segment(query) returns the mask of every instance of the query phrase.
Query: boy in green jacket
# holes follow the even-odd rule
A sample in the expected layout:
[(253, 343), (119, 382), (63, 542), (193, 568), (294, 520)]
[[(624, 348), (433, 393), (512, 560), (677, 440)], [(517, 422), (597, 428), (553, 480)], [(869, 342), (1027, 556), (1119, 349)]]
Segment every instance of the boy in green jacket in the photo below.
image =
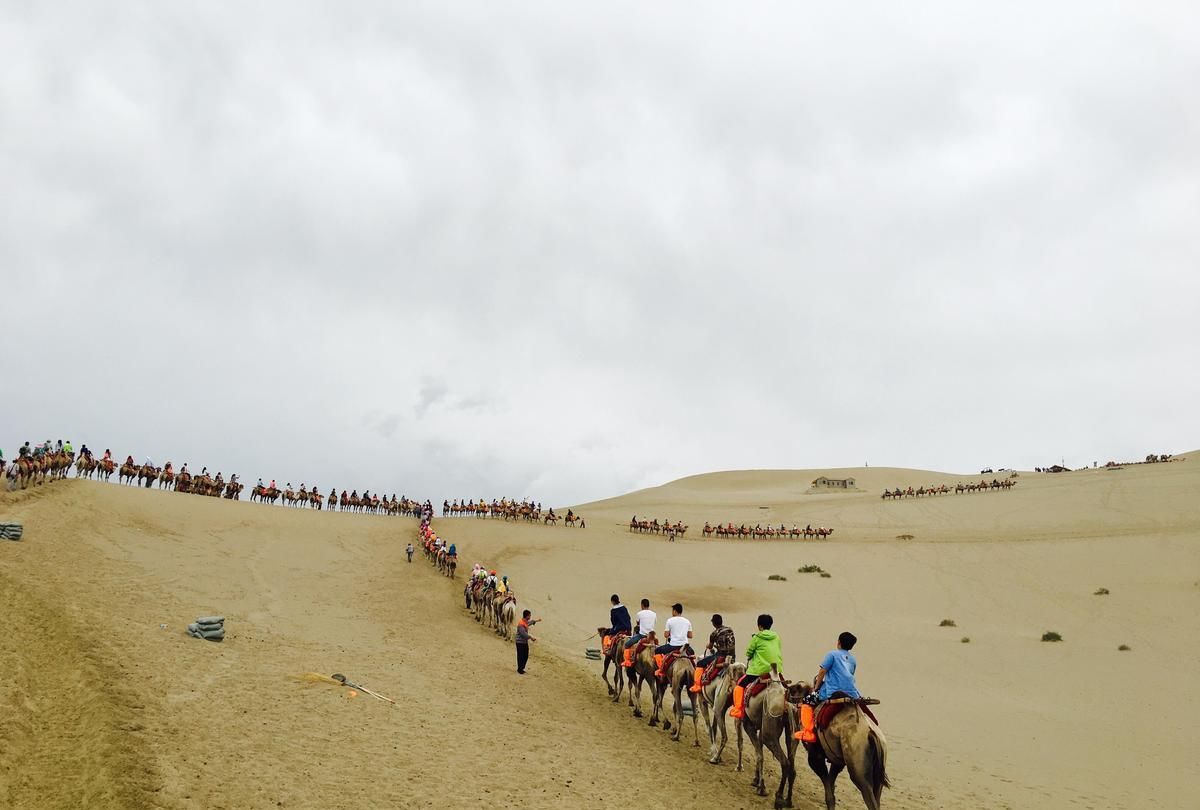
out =
[(777, 633), (771, 629), (773, 625), (773, 617), (768, 614), (761, 614), (757, 620), (758, 632), (752, 636), (746, 653), (747, 663), (746, 675), (734, 686), (731, 716), (738, 719), (744, 716), (744, 698), (746, 688), (764, 675), (770, 674), (781, 678), (782, 660), (781, 641)]

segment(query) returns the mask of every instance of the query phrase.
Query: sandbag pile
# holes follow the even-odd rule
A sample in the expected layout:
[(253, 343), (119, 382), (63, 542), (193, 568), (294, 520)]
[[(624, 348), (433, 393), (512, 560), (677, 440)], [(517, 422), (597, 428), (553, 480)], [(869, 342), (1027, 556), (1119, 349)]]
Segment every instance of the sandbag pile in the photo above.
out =
[(201, 617), (187, 626), (187, 633), (193, 637), (218, 642), (223, 640), (225, 634), (224, 627), (225, 618), (221, 615), (211, 617)]
[(16, 541), (21, 539), (23, 532), (23, 528), (22, 524), (14, 523), (0, 523), (0, 539), (11, 540)]

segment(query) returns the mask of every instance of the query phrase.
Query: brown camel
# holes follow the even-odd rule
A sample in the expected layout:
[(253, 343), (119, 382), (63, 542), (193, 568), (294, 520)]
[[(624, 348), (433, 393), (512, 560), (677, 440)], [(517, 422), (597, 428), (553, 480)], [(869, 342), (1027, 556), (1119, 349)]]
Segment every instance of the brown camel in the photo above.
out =
[[(603, 655), (603, 662), (602, 677), (606, 685), (607, 691), (614, 703), (619, 701), (625, 685), (625, 669), (623, 665), (623, 648), (629, 634), (623, 630), (611, 636), (611, 644)], [(610, 666), (615, 664), (613, 682), (609, 681), (608, 671)], [(598, 633), (602, 632), (608, 628), (598, 628)]]
[[(826, 729), (817, 728), (817, 743), (805, 744), (809, 766), (824, 784), (827, 810), (835, 810), (836, 802), (834, 791), (837, 777), (843, 769), (847, 770), (854, 785), (859, 789), (868, 810), (879, 810), (882, 789), (890, 786), (886, 770), (887, 749), (886, 740), (878, 726), (857, 704), (851, 703), (837, 713)], [(796, 684), (793, 690), (798, 688), (802, 697), (812, 691), (807, 684)]]
[(747, 701), (743, 717), (736, 722), (738, 750), (738, 761), (737, 770), (742, 770), (742, 734), (744, 729), (754, 745), (756, 756), (755, 775), (751, 783), (761, 797), (766, 795), (763, 749), (765, 744), (781, 766), (781, 779), (776, 792), (774, 807), (778, 810), (792, 807), (792, 793), (795, 777), (794, 759), (797, 742), (794, 738), (795, 727), (793, 710), (788, 701), (787, 691), (782, 682), (773, 678), (767, 687)]
[[(686, 695), (691, 705), (691, 715), (693, 719), (694, 739), (694, 747), (700, 747), (698, 732), (698, 715), (695, 695), (690, 692), (690, 687), (694, 682), (695, 661), (687, 655), (681, 655), (672, 662), (665, 674), (665, 680), (659, 679), (656, 697), (655, 714), (663, 717), (663, 731), (671, 731), (671, 740), (679, 741), (683, 717), (683, 696)], [(668, 688), (673, 697), (674, 728), (670, 719), (662, 713), (662, 703)]]
[(733, 686), (744, 676), (746, 664), (738, 662), (728, 664), (710, 683), (705, 685), (699, 694), (706, 727), (710, 738), (710, 764), (719, 764), (723, 750), (729, 739), (725, 720), (726, 714), (731, 706)]
[(501, 605), (499, 612), (499, 627), (498, 632), (506, 641), (511, 640), (513, 627), (515, 626), (516, 598), (510, 594)]
[(625, 673), (629, 679), (629, 692), (630, 704), (634, 709), (633, 716), (639, 718), (644, 716), (641, 707), (641, 692), (643, 684), (648, 684), (652, 703), (652, 715), (648, 725), (654, 726), (659, 724), (658, 711), (659, 704), (657, 697), (658, 682), (655, 676), (656, 666), (654, 658), (654, 649), (657, 642), (656, 634), (652, 631), (646, 638), (649, 643), (634, 657), (633, 666)]

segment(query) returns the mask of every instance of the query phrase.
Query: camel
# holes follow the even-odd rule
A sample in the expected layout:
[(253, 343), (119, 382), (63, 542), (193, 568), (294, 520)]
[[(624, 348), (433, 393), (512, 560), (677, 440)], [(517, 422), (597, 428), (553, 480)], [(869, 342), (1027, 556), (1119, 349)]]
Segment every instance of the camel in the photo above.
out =
[(85, 477), (90, 479), (97, 467), (97, 463), (92, 459), (82, 455), (76, 462), (76, 471), (77, 477), (81, 478)]
[(96, 471), (98, 479), (103, 478), (106, 482), (110, 480), (113, 473), (116, 469), (115, 464), (112, 459), (103, 459), (97, 462), (97, 467)]
[(722, 751), (728, 742), (728, 734), (725, 719), (726, 714), (731, 706), (733, 686), (744, 676), (746, 664), (738, 662), (731, 662), (709, 683), (704, 686), (699, 694), (701, 707), (710, 739), (709, 764), (720, 764)]
[(627, 674), (629, 678), (629, 691), (630, 705), (634, 708), (633, 717), (640, 718), (644, 716), (641, 707), (641, 692), (643, 684), (649, 684), (652, 707), (651, 717), (648, 724), (653, 727), (659, 724), (659, 714), (660, 702), (658, 698), (659, 683), (655, 674), (657, 667), (654, 658), (654, 649), (658, 642), (653, 630), (646, 638), (647, 644), (634, 658), (632, 666)]
[[(690, 692), (690, 687), (694, 682), (695, 663), (693, 658), (688, 655), (680, 655), (671, 664), (665, 675), (665, 680), (659, 680), (656, 696), (655, 714), (663, 717), (663, 731), (671, 731), (671, 741), (679, 741), (683, 715), (683, 704), (682, 699), (685, 694), (690, 702), (694, 734), (694, 747), (699, 747), (697, 702), (694, 694)], [(668, 689), (672, 692), (673, 700), (674, 727), (662, 711), (662, 703)]]
[(137, 477), (137, 485), (142, 486), (144, 480), (144, 486), (149, 489), (158, 478), (159, 470), (147, 464), (138, 468)]
[[(603, 660), (602, 677), (606, 685), (607, 691), (612, 698), (613, 703), (619, 702), (625, 684), (623, 660), (623, 650), (625, 642), (630, 635), (625, 631), (620, 631), (609, 637), (611, 641), (607, 649), (603, 654)], [(608, 675), (609, 667), (615, 664), (613, 680), (610, 684)], [(603, 632), (608, 628), (598, 628), (598, 634)]]
[[(887, 748), (886, 740), (876, 723), (854, 702), (841, 709), (825, 729), (817, 728), (817, 742), (805, 744), (809, 766), (824, 784), (827, 810), (835, 810), (836, 802), (834, 791), (837, 777), (843, 769), (847, 770), (854, 785), (859, 789), (868, 810), (879, 810), (882, 789), (890, 786), (886, 771)], [(806, 684), (796, 684), (802, 696), (808, 695), (812, 689)]]
[(505, 598), (499, 609), (499, 626), (497, 632), (506, 640), (511, 640), (512, 629), (515, 624), (516, 597), (510, 593)]
[[(762, 748), (766, 746), (779, 762), (781, 769), (781, 779), (776, 792), (774, 807), (778, 810), (792, 807), (792, 793), (795, 777), (794, 759), (797, 742), (794, 738), (795, 725), (793, 711), (788, 701), (787, 690), (780, 680), (772, 679), (767, 687), (747, 701), (743, 717), (736, 721), (738, 752), (738, 771), (742, 771), (742, 734), (745, 729), (755, 747), (756, 759), (755, 774), (751, 784), (760, 796), (766, 796), (766, 785), (763, 771), (764, 761)], [(779, 743), (783, 734), (783, 746)]]

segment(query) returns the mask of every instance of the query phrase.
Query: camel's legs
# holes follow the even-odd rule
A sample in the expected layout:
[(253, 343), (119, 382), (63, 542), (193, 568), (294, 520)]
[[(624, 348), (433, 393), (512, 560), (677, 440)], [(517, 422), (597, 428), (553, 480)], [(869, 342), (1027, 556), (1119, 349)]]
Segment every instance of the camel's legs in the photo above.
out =
[(755, 747), (756, 760), (755, 777), (751, 784), (757, 788), (757, 794), (760, 796), (765, 796), (766, 792), (764, 776), (764, 757), (763, 752), (762, 729), (757, 727), (752, 739)]
[(870, 781), (864, 774), (858, 773), (856, 768), (851, 768), (849, 772), (852, 781), (859, 790), (863, 797), (867, 810), (879, 810), (880, 806), (879, 797)]
[(700, 747), (698, 732), (698, 721), (697, 700), (695, 695), (690, 692), (688, 684), (691, 682), (691, 678), (685, 679), (684, 689), (687, 693), (689, 698), (692, 711), (694, 736), (694, 747)]
[(764, 742), (764, 744), (781, 765), (781, 779), (776, 794), (775, 807), (780, 809), (783, 805), (782, 800), (784, 794), (784, 790), (789, 778), (789, 772), (792, 766), (780, 745), (778, 737), (768, 735)]
[(836, 803), (834, 792), (834, 785), (836, 774), (831, 777), (823, 751), (819, 746), (807, 747), (807, 760), (811, 770), (819, 777), (823, 784), (825, 791), (825, 798), (827, 810), (834, 810)]

